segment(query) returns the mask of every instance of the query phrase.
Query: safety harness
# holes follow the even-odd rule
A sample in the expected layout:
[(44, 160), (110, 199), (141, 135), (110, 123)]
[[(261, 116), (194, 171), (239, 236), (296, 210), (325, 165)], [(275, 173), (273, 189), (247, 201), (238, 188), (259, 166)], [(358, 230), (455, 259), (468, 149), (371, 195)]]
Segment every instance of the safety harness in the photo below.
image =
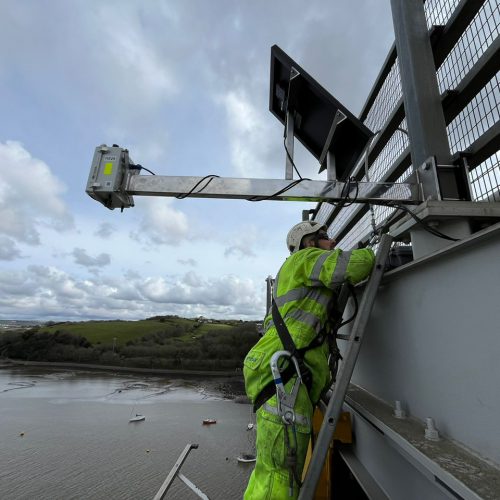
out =
[[(322, 345), (325, 339), (324, 335), (320, 333), (306, 346), (302, 348), (297, 348), (279, 311), (277, 304), (273, 297), (271, 310), (274, 325), (277, 331), (278, 335), (285, 350), (289, 352), (291, 357), (296, 359), (303, 383), (304, 383), (309, 393), (312, 385), (312, 375), (304, 360), (305, 353), (309, 350)], [(255, 399), (253, 407), (254, 412), (268, 400), (276, 394), (276, 386), (274, 380), (271, 380), (261, 391)], [(293, 363), (289, 363), (287, 367), (281, 372), (281, 378), (284, 386), (297, 372)]]
[[(342, 321), (342, 314), (336, 306), (337, 300), (333, 298), (331, 303), (334, 307), (330, 310), (327, 322), (318, 335), (306, 346), (301, 348), (297, 348), (282, 317), (274, 298), (273, 297), (271, 310), (274, 325), (284, 348), (290, 355), (296, 359), (302, 380), (306, 387), (309, 395), (312, 384), (312, 374), (305, 363), (304, 358), (306, 352), (322, 345), (328, 337), (330, 356), (330, 367), (334, 381), (337, 369), (338, 362), (341, 357), (339, 350), (336, 343), (336, 333), (340, 326)], [(271, 380), (260, 392), (254, 400), (253, 411), (255, 412), (268, 400), (276, 394), (276, 386), (274, 380)], [(281, 379), (284, 385), (297, 373), (293, 363), (289, 363), (288, 366), (281, 371)]]

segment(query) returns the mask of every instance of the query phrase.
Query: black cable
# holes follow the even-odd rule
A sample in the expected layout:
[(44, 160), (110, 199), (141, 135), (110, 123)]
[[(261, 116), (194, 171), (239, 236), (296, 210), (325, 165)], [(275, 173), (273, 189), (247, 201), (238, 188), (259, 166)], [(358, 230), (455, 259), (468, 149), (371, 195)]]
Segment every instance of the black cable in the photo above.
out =
[(406, 207), (404, 205), (394, 204), (394, 207), (407, 213), (420, 225), (428, 232), (433, 235), (440, 238), (455, 242), (461, 240), (458, 238), (454, 238), (443, 233), (436, 229), (432, 227), (417, 216), (410, 210)]
[(264, 197), (255, 196), (247, 199), (247, 201), (256, 202), (260, 201), (264, 201), (272, 199), (277, 196), (278, 196), (291, 189), (300, 183), (304, 181), (309, 181), (312, 179), (305, 178), (301, 178), (292, 182), (280, 190), (273, 194), (268, 196)]
[(197, 182), (190, 191), (184, 194), (180, 194), (175, 197), (178, 199), (183, 199), (187, 197), (192, 194), (195, 190), (204, 180), (208, 179), (208, 182), (201, 188), (196, 192), (200, 194), (203, 190), (207, 188), (211, 181), (215, 178), (220, 178), (218, 177), (220, 176), (211, 174), (204, 177)]
[(152, 175), (156, 175), (155, 173), (148, 169), (144, 167), (141, 167), (142, 169), (147, 171), (148, 172)]
[(340, 324), (337, 329), (337, 330), (341, 328), (354, 320), (358, 312), (359, 307), (357, 298), (354, 287), (350, 284), (348, 282), (347, 286), (351, 296), (353, 298), (354, 304), (354, 311), (352, 315), (349, 319), (342, 322)]
[[(358, 181), (351, 177), (345, 182), (341, 192), (341, 197), (342, 199), (340, 203), (340, 208), (345, 208), (350, 206), (356, 202), (359, 194), (359, 186)], [(355, 188), (355, 193), (354, 198), (351, 198), (349, 194), (352, 184)]]
[[(434, 236), (455, 242), (461, 240), (458, 238), (454, 238), (445, 234), (438, 230), (432, 227), (427, 223), (421, 219), (409, 209), (405, 206), (401, 204), (395, 203), (391, 201), (385, 203), (378, 203), (379, 205), (388, 207), (403, 211), (409, 215), (425, 230)], [(381, 234), (385, 232), (390, 224), (391, 220), (395, 218), (397, 212), (394, 212), (383, 224), (377, 232)]]
[(152, 175), (156, 175), (155, 173), (139, 164), (135, 164), (137, 165), (131, 165), (130, 164), (129, 169), (134, 170), (145, 170), (151, 174)]

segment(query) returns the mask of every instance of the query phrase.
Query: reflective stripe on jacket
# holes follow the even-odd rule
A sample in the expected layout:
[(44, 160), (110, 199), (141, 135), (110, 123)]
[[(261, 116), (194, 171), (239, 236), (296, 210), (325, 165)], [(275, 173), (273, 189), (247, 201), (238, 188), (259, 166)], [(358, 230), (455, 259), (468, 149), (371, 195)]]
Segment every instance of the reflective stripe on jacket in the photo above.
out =
[[(368, 277), (374, 264), (374, 252), (370, 249), (363, 249), (346, 252), (339, 250), (327, 251), (316, 248), (306, 248), (291, 255), (284, 263), (277, 275), (274, 287), (274, 295), (277, 305), (297, 348), (306, 347), (322, 329), (327, 319), (330, 302), (334, 296), (334, 290), (346, 280), (354, 284)], [(244, 363), (244, 371), (246, 391), (252, 402), (262, 389), (272, 378), (269, 365), (270, 359), (274, 352), (283, 348), (272, 321), (271, 310), (264, 320), (264, 335), (246, 356)], [(313, 382), (310, 394), (312, 402), (316, 402), (324, 388), (329, 384), (328, 348), (325, 342), (323, 345), (306, 352), (305, 360), (313, 375)]]

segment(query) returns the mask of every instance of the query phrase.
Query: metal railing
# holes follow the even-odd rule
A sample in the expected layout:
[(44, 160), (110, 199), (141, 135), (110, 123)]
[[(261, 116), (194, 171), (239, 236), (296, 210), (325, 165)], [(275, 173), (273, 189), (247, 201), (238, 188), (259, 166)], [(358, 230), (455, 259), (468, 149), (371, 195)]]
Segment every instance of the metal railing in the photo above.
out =
[[(467, 162), (473, 201), (500, 201), (500, 36), (500, 0), (427, 0), (424, 6), (448, 136), (450, 151), (455, 157), (464, 156)], [(367, 152), (350, 175), (359, 181), (384, 182), (404, 182), (413, 171), (403, 101), (403, 91), (395, 43), (391, 48), (377, 79), (360, 114), (360, 120), (375, 133)], [(320, 202), (314, 218), (328, 226), (330, 235), (337, 239), (341, 248), (349, 249), (368, 236), (372, 229), (372, 215), (368, 206), (356, 204), (345, 207)], [(376, 224), (380, 224), (394, 213), (393, 208), (373, 207)]]

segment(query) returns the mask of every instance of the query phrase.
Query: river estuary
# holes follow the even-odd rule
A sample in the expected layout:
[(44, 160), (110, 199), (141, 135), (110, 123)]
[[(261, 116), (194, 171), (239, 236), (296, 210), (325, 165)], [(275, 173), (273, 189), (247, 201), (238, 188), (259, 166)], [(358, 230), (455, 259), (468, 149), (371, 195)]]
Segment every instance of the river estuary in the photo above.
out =
[[(0, 368), (0, 497), (4, 500), (56, 500), (84, 499), (107, 500), (145, 500), (152, 499), (187, 443), (199, 443), (199, 448), (191, 452), (180, 471), (212, 500), (228, 500), (241, 498), (253, 464), (241, 464), (235, 459), (240, 453), (252, 451), (253, 433), (246, 428), (252, 420), (251, 406), (228, 399), (220, 389), (223, 380), (177, 379), (136, 375), (20, 367), (16, 368)], [(199, 498), (176, 477), (166, 499)], [(129, 419), (137, 413), (145, 415), (145, 422), (129, 423)], [(215, 425), (201, 425), (204, 418), (216, 419)]]

